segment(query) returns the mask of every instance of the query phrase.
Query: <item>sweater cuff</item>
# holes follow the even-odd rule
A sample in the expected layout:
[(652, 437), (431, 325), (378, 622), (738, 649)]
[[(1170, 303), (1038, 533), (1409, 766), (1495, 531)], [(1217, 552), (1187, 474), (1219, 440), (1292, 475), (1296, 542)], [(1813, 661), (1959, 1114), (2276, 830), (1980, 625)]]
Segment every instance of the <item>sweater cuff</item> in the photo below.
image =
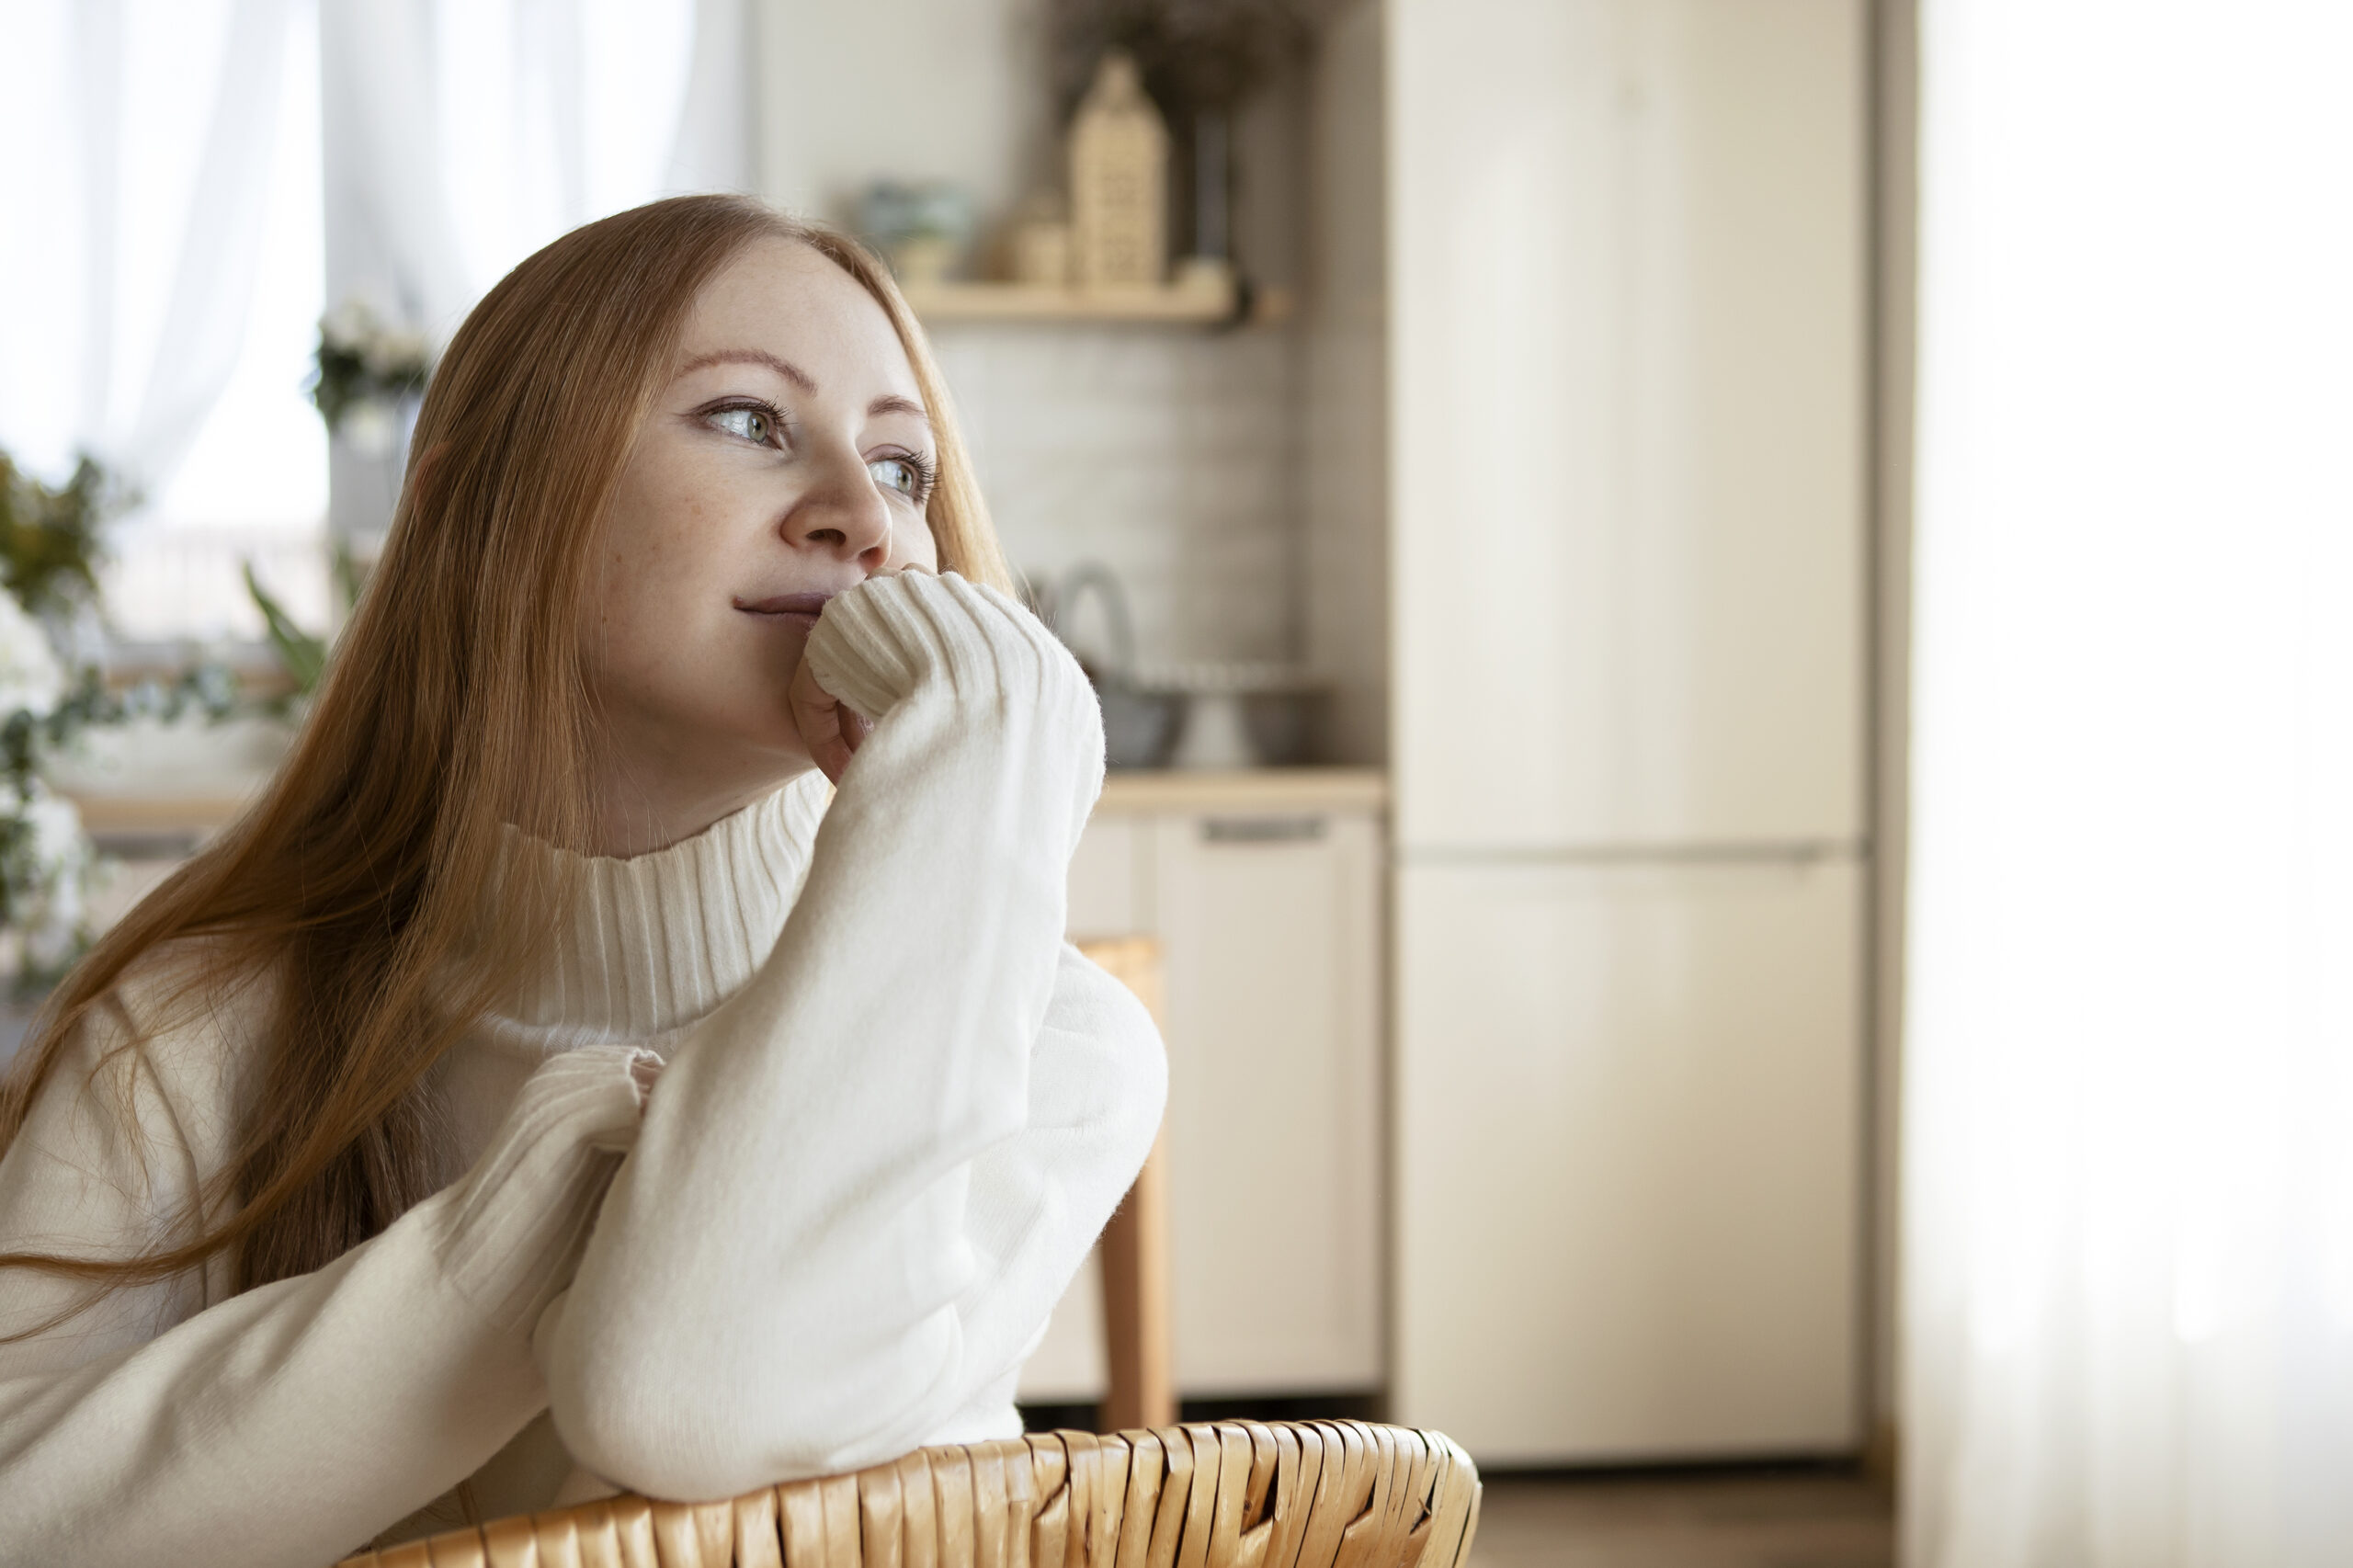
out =
[(869, 719), (878, 722), (929, 677), (943, 676), (959, 692), (1062, 694), (1065, 699), (1086, 690), (1086, 678), (1067, 651), (1038, 619), (1004, 593), (951, 574), (934, 574), (911, 571), (869, 580), (830, 600), (806, 644), (805, 656), (820, 687)]
[(553, 1297), (569, 1283), (620, 1156), (634, 1143), (644, 1098), (644, 1051), (630, 1046), (591, 1046), (552, 1057), (529, 1078), (488, 1149), (465, 1177), (437, 1197), (439, 1259), (449, 1280), (499, 1329), (529, 1329)]

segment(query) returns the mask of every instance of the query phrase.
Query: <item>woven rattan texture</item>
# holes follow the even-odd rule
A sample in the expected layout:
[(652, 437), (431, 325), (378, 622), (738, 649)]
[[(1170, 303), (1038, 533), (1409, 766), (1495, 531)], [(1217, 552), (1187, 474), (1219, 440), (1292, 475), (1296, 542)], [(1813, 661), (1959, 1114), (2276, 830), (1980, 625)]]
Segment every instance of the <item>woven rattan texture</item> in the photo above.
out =
[(1441, 1434), (1354, 1422), (1277, 1423), (1230, 1422), (1101, 1436), (1067, 1432), (990, 1443), (927, 1449), (851, 1475), (787, 1483), (718, 1504), (677, 1505), (626, 1496), (483, 1526), (347, 1559), (341, 1568), (1461, 1568), (1475, 1531), (1480, 1485), (1469, 1456)]

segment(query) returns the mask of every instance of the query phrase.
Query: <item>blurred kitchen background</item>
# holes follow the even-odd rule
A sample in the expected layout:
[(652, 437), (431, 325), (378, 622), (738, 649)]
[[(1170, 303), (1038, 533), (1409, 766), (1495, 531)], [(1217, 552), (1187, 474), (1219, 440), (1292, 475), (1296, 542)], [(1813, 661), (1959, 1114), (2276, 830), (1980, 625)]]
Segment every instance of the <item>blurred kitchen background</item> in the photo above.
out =
[[(1911, 741), (1915, 254), (1922, 102), (1939, 105), (1953, 191), (2031, 175), (2034, 146), (1972, 129), (2022, 102), (1987, 62), (2091, 61), (2098, 28), (2014, 48), (2028, 29), (1944, 6), (1947, 48), (1925, 50), (1915, 0), (406, 0), (97, 1), (11, 9), (0, 395), (17, 635), (0, 674), (26, 709), (7, 864), (12, 960), (35, 981), (235, 811), (269, 767), (383, 529), (431, 357), (477, 296), (521, 256), (576, 223), (673, 190), (741, 188), (859, 232), (888, 254), (937, 343), (1011, 561), (1099, 682), (1117, 768), (1073, 871), (1074, 935), (1157, 937), (1165, 959), (1176, 1380), (1189, 1413), (1370, 1415), (1448, 1430), (1495, 1477), (1481, 1552), (1492, 1562), (1889, 1562), (1899, 1402), (1898, 1184)], [(1036, 1419), (1085, 1422), (1103, 1386), (1099, 1300), (1091, 1269), (1063, 1305), (1023, 1385)], [(2007, 212), (2020, 234), (2071, 209)]]

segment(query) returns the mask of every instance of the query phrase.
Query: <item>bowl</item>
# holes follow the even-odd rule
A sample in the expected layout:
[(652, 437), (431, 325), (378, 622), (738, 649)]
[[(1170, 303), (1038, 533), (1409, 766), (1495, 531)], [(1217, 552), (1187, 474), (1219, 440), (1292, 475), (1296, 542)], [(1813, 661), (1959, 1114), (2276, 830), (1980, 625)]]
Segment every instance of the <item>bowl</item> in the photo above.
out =
[(1113, 768), (1154, 768), (1165, 766), (1175, 739), (1181, 698), (1173, 693), (1142, 689), (1109, 677), (1097, 677), (1096, 690), (1103, 718), (1107, 767)]

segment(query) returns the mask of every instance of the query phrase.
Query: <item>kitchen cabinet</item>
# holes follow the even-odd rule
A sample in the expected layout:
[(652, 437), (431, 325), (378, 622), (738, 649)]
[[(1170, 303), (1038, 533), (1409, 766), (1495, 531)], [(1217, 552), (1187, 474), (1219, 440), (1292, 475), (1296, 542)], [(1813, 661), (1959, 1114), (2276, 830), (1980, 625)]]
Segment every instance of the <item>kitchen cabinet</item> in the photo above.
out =
[[(1074, 937), (1151, 934), (1163, 944), (1171, 1094), (1167, 1117), (1175, 1364), (1179, 1394), (1193, 1396), (1364, 1392), (1382, 1385), (1381, 1112), (1382, 814), (1376, 775), (1304, 773), (1115, 781), (1086, 833), (1072, 870), (1070, 924)], [(1021, 1396), (1033, 1402), (1093, 1401), (1102, 1390), (1099, 1289), (1092, 1262), (1082, 1272), (1025, 1371)]]

